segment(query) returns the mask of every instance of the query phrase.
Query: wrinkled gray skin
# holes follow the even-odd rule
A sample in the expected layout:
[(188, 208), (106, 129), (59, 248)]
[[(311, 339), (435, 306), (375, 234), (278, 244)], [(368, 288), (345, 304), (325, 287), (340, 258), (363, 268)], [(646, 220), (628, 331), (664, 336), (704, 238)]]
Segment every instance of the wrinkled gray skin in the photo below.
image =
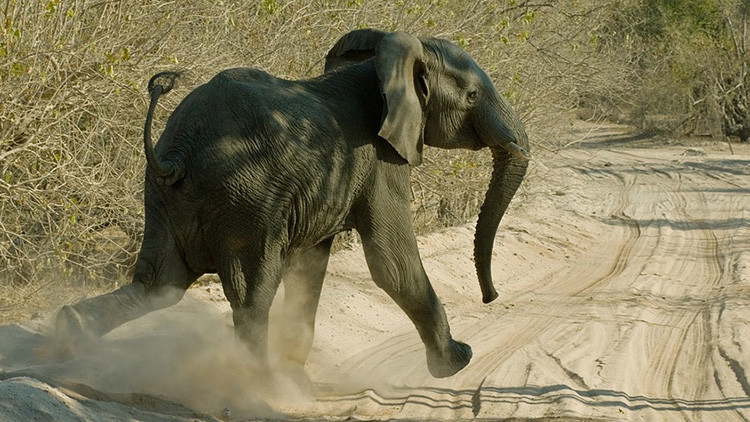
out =
[(173, 74), (154, 81), (144, 140), (148, 164), (145, 185), (145, 232), (132, 283), (113, 292), (64, 307), (57, 316), (57, 337), (68, 347), (78, 347), (143, 314), (175, 303), (201, 274), (217, 272), (233, 311), (235, 331), (259, 360), (261, 367), (267, 367), (267, 326), (271, 302), (283, 277), (285, 284), (285, 360), (301, 369), (311, 348), (316, 310), (334, 234), (354, 228), (359, 232), (373, 281), (392, 297), (413, 322), (425, 346), (429, 371), (436, 377), (450, 377), (469, 363), (472, 348), (452, 338), (445, 312), (423, 268), (411, 222), (410, 207), (410, 168), (421, 163), (423, 144), (444, 148), (490, 149), (494, 158), (493, 176), (476, 227), (475, 260), (485, 303), (497, 297), (491, 281), (490, 258), (498, 224), (526, 172), (529, 145), (523, 124), (477, 64), (459, 47), (440, 39), (419, 39), (402, 32), (389, 33), (358, 29), (341, 38), (326, 57), (326, 73), (312, 80), (286, 81), (254, 69), (240, 68), (223, 71), (188, 95), (172, 114), (156, 147), (151, 146), (150, 121), (159, 95), (171, 89)]

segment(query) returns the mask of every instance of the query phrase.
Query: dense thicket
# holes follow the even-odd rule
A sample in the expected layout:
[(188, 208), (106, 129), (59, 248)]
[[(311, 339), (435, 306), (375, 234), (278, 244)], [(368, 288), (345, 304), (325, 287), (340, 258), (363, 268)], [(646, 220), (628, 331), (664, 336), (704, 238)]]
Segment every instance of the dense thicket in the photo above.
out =
[(604, 93), (599, 93), (598, 104), (610, 103), (609, 113), (614, 108), (630, 117), (632, 121), (645, 129), (667, 130), (685, 134), (714, 135), (732, 135), (745, 140), (749, 132), (747, 84), (748, 46), (747, 26), (750, 3), (746, 0), (649, 0), (645, 1), (617, 1), (601, 3), (607, 10), (606, 17), (596, 32), (601, 51), (627, 61), (622, 96), (612, 98)]
[[(583, 109), (590, 116), (627, 119), (645, 128), (667, 124), (669, 129), (717, 134), (743, 127), (747, 106), (746, 1), (715, 0), (475, 1), (425, 0), (370, 1), (362, 0), (263, 0), (248, 2), (189, 0), (177, 2), (73, 0), (6, 0), (0, 7), (0, 263), (0, 286), (7, 288), (68, 280), (107, 285), (122, 279), (134, 262), (142, 231), (142, 181), (145, 162), (142, 156), (142, 126), (147, 105), (146, 82), (157, 71), (176, 68), (186, 72), (178, 91), (163, 98), (154, 128), (158, 135), (169, 112), (192, 89), (225, 67), (254, 66), (291, 79), (319, 75), (327, 49), (347, 30), (369, 26), (451, 39), (471, 53), (521, 113), (537, 150), (557, 148), (555, 134), (572, 110)], [(475, 214), (488, 180), (488, 156), (483, 152), (429, 150), (425, 164), (414, 171), (415, 220), (419, 231), (464, 222)]]

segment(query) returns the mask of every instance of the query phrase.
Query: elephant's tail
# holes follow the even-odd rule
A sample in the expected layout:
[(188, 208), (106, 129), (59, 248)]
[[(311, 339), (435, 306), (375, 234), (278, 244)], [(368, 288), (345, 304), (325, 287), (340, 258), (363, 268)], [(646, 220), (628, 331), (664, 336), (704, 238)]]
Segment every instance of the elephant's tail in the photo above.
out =
[(147, 163), (157, 178), (167, 184), (171, 184), (178, 179), (177, 175), (179, 166), (172, 162), (161, 163), (155, 152), (151, 136), (151, 127), (153, 115), (157, 102), (160, 96), (167, 93), (174, 87), (176, 79), (180, 76), (180, 72), (171, 71), (158, 73), (151, 78), (148, 83), (148, 90), (151, 95), (150, 103), (146, 119), (144, 131), (144, 146)]

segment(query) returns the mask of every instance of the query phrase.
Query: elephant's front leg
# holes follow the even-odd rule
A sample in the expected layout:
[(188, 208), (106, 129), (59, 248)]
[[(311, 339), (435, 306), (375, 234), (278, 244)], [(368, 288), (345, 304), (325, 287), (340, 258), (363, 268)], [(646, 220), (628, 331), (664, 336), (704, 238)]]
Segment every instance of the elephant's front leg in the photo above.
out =
[(471, 348), (466, 344), (453, 340), (443, 306), (435, 293), (423, 268), (412, 227), (408, 200), (394, 201), (392, 197), (377, 198), (367, 208), (368, 212), (358, 222), (358, 230), (362, 238), (367, 263), (376, 284), (387, 292), (409, 317), (414, 324), (426, 348), (428, 369), (434, 377), (447, 377), (453, 375), (468, 364), (472, 355)]
[(284, 308), (282, 325), (279, 336), (281, 341), (281, 351), (284, 367), (304, 378), (304, 366), (313, 343), (314, 334), (315, 318), (321, 291), (330, 253), (333, 237), (325, 240), (314, 247), (295, 256), (290, 262), (284, 276)]

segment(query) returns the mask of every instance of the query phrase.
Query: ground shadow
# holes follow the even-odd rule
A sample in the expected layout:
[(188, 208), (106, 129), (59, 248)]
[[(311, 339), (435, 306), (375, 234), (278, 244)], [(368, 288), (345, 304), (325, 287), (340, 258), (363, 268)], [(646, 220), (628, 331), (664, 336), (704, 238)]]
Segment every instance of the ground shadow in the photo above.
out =
[(649, 147), (656, 147), (663, 146), (664, 138), (655, 133), (647, 132), (642, 133), (630, 133), (617, 135), (607, 134), (586, 137), (584, 140), (575, 144), (577, 148), (589, 149), (593, 148), (597, 149), (608, 148), (613, 148), (626, 146)]
[(625, 174), (680, 173), (688, 173), (700, 171), (710, 175), (717, 173), (725, 173), (740, 176), (750, 176), (750, 160), (736, 159), (707, 159), (700, 161), (683, 161), (667, 163), (663, 165), (658, 165), (650, 164), (638, 167), (634, 167), (629, 163), (626, 165), (620, 165), (613, 163), (600, 167), (576, 168), (577, 171), (586, 174), (595, 174), (618, 175)]
[(588, 406), (601, 407), (616, 407), (632, 411), (647, 409), (658, 411), (678, 411), (707, 412), (746, 409), (750, 409), (750, 397), (727, 397), (719, 399), (705, 399), (693, 400), (677, 398), (661, 398), (638, 395), (631, 395), (621, 391), (606, 389), (597, 389), (585, 390), (573, 389), (565, 384), (546, 386), (530, 386), (505, 388), (499, 387), (486, 387), (482, 396), (482, 401), (517, 402), (524, 402), (534, 404), (547, 404), (564, 398), (576, 400)]
[(687, 168), (711, 173), (712, 172), (718, 172), (727, 173), (735, 175), (742, 175), (746, 176), (750, 175), (750, 160), (734, 159), (710, 159), (699, 162), (687, 161), (680, 163)]
[(564, 399), (570, 399), (592, 407), (611, 407), (631, 411), (637, 411), (647, 409), (660, 412), (704, 412), (733, 411), (743, 409), (750, 409), (750, 397), (728, 397), (717, 399), (702, 399), (662, 398), (639, 395), (631, 395), (625, 392), (609, 389), (594, 389), (586, 390), (576, 389), (564, 384), (545, 386), (497, 387), (482, 387), (478, 390), (465, 389), (459, 390), (432, 387), (392, 388), (385, 392), (372, 389), (348, 395), (323, 397), (317, 400), (329, 402), (351, 402), (365, 400), (384, 407), (401, 406), (407, 403), (421, 405), (434, 409), (448, 409), (452, 410), (471, 409), (474, 415), (478, 415), (482, 407), (492, 403), (513, 404), (548, 405)]
[(662, 218), (648, 219), (636, 219), (628, 217), (614, 216), (610, 218), (605, 218), (601, 219), (602, 222), (609, 225), (634, 227), (640, 229), (652, 226), (659, 227), (668, 227), (674, 230), (681, 231), (701, 231), (712, 230), (716, 231), (731, 230), (736, 230), (741, 228), (750, 226), (750, 219), (746, 218), (731, 218), (714, 220), (708, 219), (698, 219), (682, 220)]

